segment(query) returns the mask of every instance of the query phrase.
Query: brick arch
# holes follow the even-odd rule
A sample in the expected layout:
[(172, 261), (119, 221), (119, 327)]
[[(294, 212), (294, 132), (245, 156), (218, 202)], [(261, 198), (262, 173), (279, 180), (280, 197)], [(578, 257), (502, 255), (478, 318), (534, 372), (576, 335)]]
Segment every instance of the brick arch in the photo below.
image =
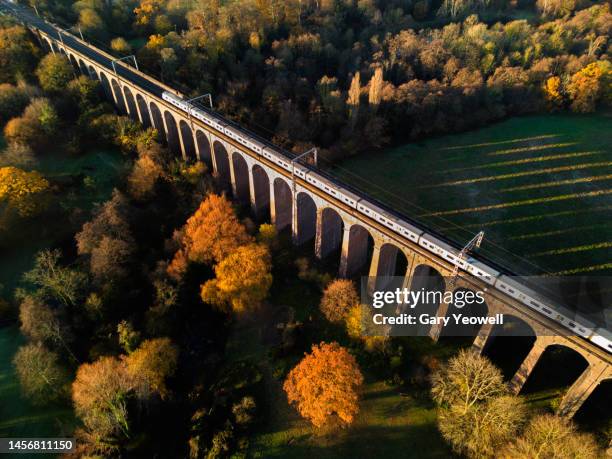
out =
[(352, 224), (348, 231), (348, 242), (346, 246), (345, 251), (342, 255), (340, 270), (341, 277), (351, 277), (354, 275), (367, 275), (374, 246), (374, 240), (372, 235), (368, 229), (364, 226), (359, 224)]
[(232, 153), (232, 173), (233, 175), (232, 180), (234, 196), (237, 200), (243, 204), (249, 202), (250, 193), (249, 192), (249, 167), (243, 155), (236, 151)]
[(282, 178), (276, 177), (273, 182), (274, 204), (271, 209), (273, 213), (273, 221), (278, 231), (291, 226), (292, 221), (293, 203), (292, 191), (288, 183)]
[(293, 230), (294, 237), (297, 244), (304, 244), (314, 239), (316, 234), (317, 216), (317, 206), (313, 198), (307, 193), (302, 191), (297, 193), (296, 200), (296, 209), (297, 217), (295, 223), (296, 227)]
[(267, 218), (270, 214), (270, 181), (267, 173), (264, 168), (257, 164), (254, 164), (251, 171), (253, 196), (252, 195), (253, 208), (255, 213), (258, 218)]
[(223, 186), (229, 186), (231, 183), (231, 178), (228, 152), (224, 146), (218, 139), (213, 142), (213, 149), (215, 169), (215, 174), (216, 176)]
[(131, 118), (138, 120), (138, 113), (135, 100), (133, 95), (130, 89), (127, 85), (123, 85), (123, 95), (124, 95), (127, 108), (127, 111)]
[(122, 114), (126, 114), (127, 110), (125, 102), (121, 88), (119, 84), (115, 78), (111, 78), (111, 88), (113, 93), (116, 106), (118, 111)]
[(146, 127), (151, 127), (152, 125), (147, 104), (143, 96), (138, 92), (136, 94), (136, 103), (137, 105), (141, 123)]
[(111, 101), (113, 101), (113, 94), (111, 86), (110, 81), (107, 76), (106, 73), (101, 71), (99, 74), (100, 81), (105, 94), (107, 98)]
[(155, 102), (150, 102), (149, 106), (151, 115), (152, 126), (156, 129), (159, 134), (160, 138), (165, 138), (165, 130), (163, 118), (161, 111), (158, 106)]
[(181, 153), (181, 149), (178, 129), (175, 117), (169, 110), (165, 110), (163, 114), (165, 123), (166, 131), (165, 129), (166, 138), (169, 148), (175, 153)]
[(196, 138), (197, 150), (199, 154), (199, 159), (205, 163), (211, 171), (213, 169), (212, 156), (211, 148), (209, 139), (205, 132), (200, 129), (196, 129)]
[(179, 129), (183, 145), (185, 152), (185, 156), (188, 161), (195, 161), (198, 159), (196, 154), (196, 150), (193, 138), (193, 133), (191, 128), (186, 121), (181, 119), (179, 122)]
[(89, 65), (87, 69), (88, 69), (88, 75), (93, 79), (99, 79), (98, 74), (94, 67), (95, 66)]
[(80, 58), (79, 57), (78, 64), (79, 68), (81, 73), (86, 76), (89, 76), (89, 72), (86, 63)]
[(80, 70), (78, 62), (76, 58), (73, 53), (68, 53), (67, 55), (69, 60), (75, 71), (79, 71)]
[[(452, 314), (461, 314), (465, 317), (482, 319), (487, 317), (491, 314), (491, 310), (484, 297), (481, 304), (475, 295), (480, 292), (464, 286), (457, 286), (453, 291), (453, 298), (457, 298), (471, 296), (476, 299), (468, 304), (462, 304), (460, 299), (454, 303), (449, 305), (445, 315), (447, 317), (452, 317)], [(440, 337), (440, 341), (456, 341), (470, 345), (483, 327), (483, 324), (457, 325), (453, 319), (449, 324), (441, 330)]]
[(317, 221), (317, 235), (315, 251), (318, 258), (324, 258), (341, 249), (345, 225), (341, 216), (336, 210), (331, 207), (324, 207), (319, 209)]

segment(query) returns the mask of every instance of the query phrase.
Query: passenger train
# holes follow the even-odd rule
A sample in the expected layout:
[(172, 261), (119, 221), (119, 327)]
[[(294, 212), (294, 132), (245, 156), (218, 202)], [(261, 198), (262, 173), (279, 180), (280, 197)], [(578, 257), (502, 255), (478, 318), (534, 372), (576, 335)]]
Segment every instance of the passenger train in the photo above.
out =
[(398, 217), (351, 191), (345, 186), (332, 181), (322, 173), (302, 164), (291, 164), (291, 160), (285, 152), (269, 143), (237, 127), (220, 116), (209, 111), (200, 109), (174, 94), (166, 91), (161, 95), (164, 100), (234, 140), (250, 150), (283, 168), (310, 184), (318, 188), (364, 215), (376, 221), (427, 250), (446, 260), (517, 300), (529, 308), (537, 311), (598, 346), (612, 353), (612, 334), (605, 328), (596, 328), (594, 324), (582, 316), (579, 321), (569, 318), (570, 313), (559, 306), (551, 306), (550, 300), (545, 299), (538, 293), (500, 271), (473, 258), (463, 259), (459, 257), (459, 250), (439, 238)]

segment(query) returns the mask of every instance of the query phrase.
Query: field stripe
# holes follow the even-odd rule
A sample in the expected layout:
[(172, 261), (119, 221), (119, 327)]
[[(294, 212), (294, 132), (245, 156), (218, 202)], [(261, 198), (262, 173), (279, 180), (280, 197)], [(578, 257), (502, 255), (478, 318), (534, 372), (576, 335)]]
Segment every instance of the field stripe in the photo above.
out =
[(604, 153), (601, 149), (596, 151), (591, 151), (563, 154), (542, 156), (531, 158), (526, 158), (517, 160), (503, 161), (465, 168), (457, 168), (440, 171), (438, 173), (458, 172), (465, 171), (485, 169), (496, 167), (501, 167), (518, 165), (538, 162), (542, 162), (560, 159), (564, 159), (591, 156)]
[(576, 268), (572, 269), (553, 273), (554, 276), (571, 275), (581, 273), (596, 271), (601, 270), (612, 269), (612, 263), (606, 263), (604, 264), (596, 265), (584, 267)]
[(599, 190), (588, 192), (553, 196), (541, 198), (537, 198), (511, 202), (493, 205), (459, 209), (453, 210), (430, 213), (421, 215), (421, 217), (453, 215), (463, 213), (484, 211), (510, 207), (514, 207), (524, 205), (529, 205), (547, 202), (552, 202), (589, 197), (605, 195), (612, 193), (612, 189), (608, 189), (604, 190)]
[(542, 232), (525, 234), (508, 238), (511, 240), (520, 240), (531, 239), (541, 237), (557, 235), (566, 234), (578, 231), (589, 230), (599, 228), (605, 228), (611, 226), (611, 224), (607, 223), (605, 224), (593, 225), (576, 227), (559, 230)]
[(553, 255), (557, 255), (580, 252), (595, 250), (603, 248), (607, 248), (612, 247), (612, 242), (602, 242), (593, 244), (578, 246), (565, 248), (546, 251), (530, 254), (526, 256), (529, 258), (536, 257)]
[(543, 183), (506, 188), (496, 191), (496, 193), (527, 190), (545, 188), (566, 185), (571, 184), (584, 183), (588, 183), (592, 182), (605, 180), (612, 179), (612, 174), (605, 175), (599, 175), (580, 178), (576, 179), (562, 180), (553, 182)]
[(562, 166), (554, 168), (549, 168), (530, 171), (520, 172), (490, 176), (471, 179), (467, 179), (450, 182), (446, 182), (439, 184), (423, 186), (419, 188), (429, 188), (445, 186), (453, 186), (467, 184), (508, 179), (533, 175), (540, 175), (550, 173), (579, 170), (596, 167), (608, 166), (612, 165), (612, 162), (597, 162), (595, 163), (586, 163), (568, 166)]
[(467, 145), (447, 147), (441, 148), (438, 150), (456, 150), (461, 149), (482, 147), (496, 145), (515, 143), (524, 142), (535, 140), (539, 140), (553, 138), (560, 136), (557, 134), (550, 134), (546, 135), (543, 135), (510, 140), (494, 142), (483, 143)]
[[(608, 210), (612, 209), (612, 205), (607, 206), (601, 206), (584, 209), (562, 211), (553, 213), (534, 215), (526, 217), (519, 217), (507, 219), (500, 219), (487, 222), (464, 225), (460, 226), (463, 228), (473, 228), (493, 226), (503, 224), (521, 223), (531, 221), (536, 221), (547, 218), (569, 215), (573, 215), (585, 213), (590, 213), (603, 210)], [(442, 230), (451, 230), (457, 228), (454, 226), (443, 227)]]
[(523, 147), (501, 150), (492, 152), (487, 154), (487, 156), (496, 156), (514, 154), (545, 150), (555, 148), (562, 148), (570, 146), (574, 146), (578, 144), (577, 142), (568, 142), (566, 143), (548, 144), (542, 145)]

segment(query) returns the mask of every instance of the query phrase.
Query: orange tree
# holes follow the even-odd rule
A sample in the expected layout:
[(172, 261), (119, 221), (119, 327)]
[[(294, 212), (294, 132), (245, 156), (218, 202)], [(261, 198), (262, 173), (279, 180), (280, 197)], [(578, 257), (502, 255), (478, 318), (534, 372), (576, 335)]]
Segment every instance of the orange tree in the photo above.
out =
[(313, 345), (311, 353), (306, 355), (297, 366), (292, 369), (284, 383), (284, 388), (290, 404), (294, 404), (301, 415), (312, 422), (313, 426), (320, 427), (336, 415), (344, 424), (350, 424), (359, 410), (358, 402), (360, 388), (363, 383), (363, 376), (353, 356), (336, 342), (330, 343), (323, 342), (318, 345)]

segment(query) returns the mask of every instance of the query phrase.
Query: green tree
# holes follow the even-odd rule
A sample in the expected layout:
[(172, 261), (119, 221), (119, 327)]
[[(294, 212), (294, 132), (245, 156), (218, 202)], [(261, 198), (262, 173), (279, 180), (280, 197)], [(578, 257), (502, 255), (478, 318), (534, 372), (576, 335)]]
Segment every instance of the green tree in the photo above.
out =
[(58, 93), (66, 89), (69, 83), (74, 77), (74, 70), (66, 57), (61, 54), (47, 54), (40, 62), (35, 72), (38, 78), (41, 88), (46, 91)]
[(26, 397), (36, 404), (43, 405), (57, 400), (62, 399), (68, 395), (68, 374), (59, 364), (57, 354), (48, 350), (40, 343), (34, 343), (20, 347), (14, 357), (13, 362), (20, 384), (20, 386)]

